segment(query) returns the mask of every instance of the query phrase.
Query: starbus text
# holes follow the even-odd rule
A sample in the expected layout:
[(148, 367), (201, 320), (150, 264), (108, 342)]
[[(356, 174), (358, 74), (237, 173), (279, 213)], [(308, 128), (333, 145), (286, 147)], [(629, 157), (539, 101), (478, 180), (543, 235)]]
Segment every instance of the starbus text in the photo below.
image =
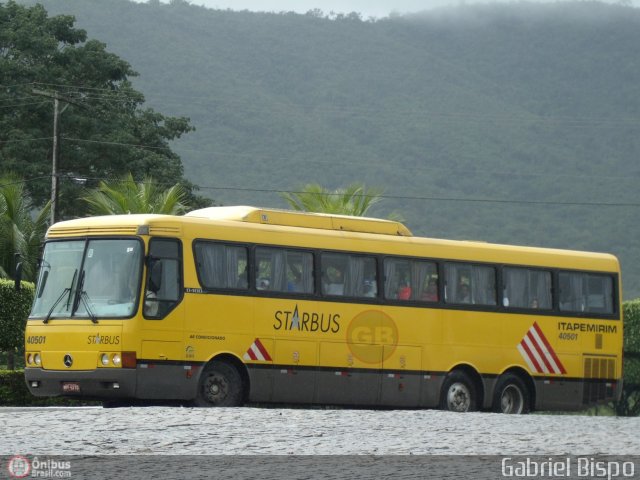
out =
[(319, 331), (325, 333), (329, 332), (336, 333), (340, 331), (340, 315), (331, 313), (313, 313), (306, 312), (298, 313), (297, 307), (292, 311), (276, 311), (274, 316), (275, 320), (273, 327), (276, 330), (294, 330), (314, 332)]

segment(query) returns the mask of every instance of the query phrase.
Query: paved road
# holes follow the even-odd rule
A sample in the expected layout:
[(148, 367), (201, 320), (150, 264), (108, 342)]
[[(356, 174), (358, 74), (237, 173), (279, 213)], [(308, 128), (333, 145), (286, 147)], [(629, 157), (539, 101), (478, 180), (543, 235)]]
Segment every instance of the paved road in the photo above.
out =
[(252, 408), (205, 409), (158, 407), (107, 409), (99, 408), (5, 408), (0, 408), (0, 454), (63, 455), (137, 454), (184, 455), (264, 455), (469, 455), (637, 455), (640, 451), (640, 418), (535, 415), (513, 416), (484, 413), (458, 414), (431, 410), (395, 411)]

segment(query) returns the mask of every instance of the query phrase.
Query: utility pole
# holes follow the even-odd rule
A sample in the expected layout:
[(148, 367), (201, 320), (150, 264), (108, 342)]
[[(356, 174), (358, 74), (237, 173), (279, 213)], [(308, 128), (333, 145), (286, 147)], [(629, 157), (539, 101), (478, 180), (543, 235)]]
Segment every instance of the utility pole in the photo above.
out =
[[(56, 221), (57, 217), (58, 199), (58, 189), (59, 185), (58, 178), (59, 146), (59, 132), (60, 114), (71, 104), (82, 107), (84, 106), (66, 97), (61, 95), (57, 92), (48, 92), (36, 89), (32, 89), (32, 94), (52, 98), (54, 102), (53, 143), (52, 160), (51, 191), (51, 215), (50, 220), (52, 226)], [(60, 101), (66, 102), (66, 104), (60, 111)]]
[(58, 183), (58, 176), (57, 172), (58, 168), (58, 157), (59, 135), (59, 99), (56, 95), (54, 98), (54, 113), (53, 136), (52, 166), (51, 199), (51, 226), (56, 222), (57, 215)]

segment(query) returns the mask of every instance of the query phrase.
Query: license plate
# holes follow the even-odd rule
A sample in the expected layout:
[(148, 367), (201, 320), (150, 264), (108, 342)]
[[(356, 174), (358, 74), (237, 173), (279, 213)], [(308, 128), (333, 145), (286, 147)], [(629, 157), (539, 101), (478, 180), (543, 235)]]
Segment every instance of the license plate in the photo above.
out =
[(65, 393), (79, 393), (80, 391), (80, 387), (79, 383), (75, 382), (63, 382), (62, 387), (62, 391)]

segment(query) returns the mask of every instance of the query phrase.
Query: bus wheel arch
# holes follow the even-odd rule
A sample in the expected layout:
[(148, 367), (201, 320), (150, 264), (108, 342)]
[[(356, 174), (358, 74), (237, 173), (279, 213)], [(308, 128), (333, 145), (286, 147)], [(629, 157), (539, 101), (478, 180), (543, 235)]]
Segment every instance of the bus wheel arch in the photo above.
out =
[(241, 406), (247, 401), (249, 394), (249, 377), (245, 365), (233, 355), (227, 354), (221, 354), (209, 360), (203, 367), (199, 376), (196, 395), (193, 404), (200, 407), (226, 407)]
[(514, 414), (526, 414), (533, 410), (535, 403), (535, 385), (530, 375), (525, 371), (519, 368), (511, 368), (502, 373), (498, 378), (494, 388), (492, 404), (492, 410), (497, 413)]
[(457, 366), (449, 371), (444, 380), (441, 388), (440, 401), (440, 408), (444, 410), (460, 412), (476, 411), (481, 407), (484, 396), (484, 388), (482, 380), (477, 371), (472, 367), (466, 364)]

